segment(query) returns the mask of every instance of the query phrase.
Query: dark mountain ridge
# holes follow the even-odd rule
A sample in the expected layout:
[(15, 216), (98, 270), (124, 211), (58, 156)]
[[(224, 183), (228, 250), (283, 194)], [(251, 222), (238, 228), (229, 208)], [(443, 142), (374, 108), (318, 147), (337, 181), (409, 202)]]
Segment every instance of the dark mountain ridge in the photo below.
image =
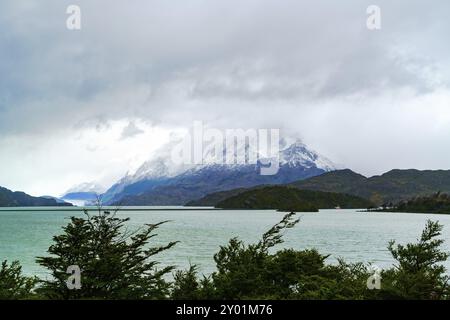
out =
[(440, 191), (448, 193), (450, 190), (450, 170), (427, 170), (405, 169), (407, 170), (395, 169), (380, 175), (367, 178), (348, 169), (325, 173), (322, 175), (290, 184), (301, 189), (347, 193), (365, 198), (373, 202), (378, 205), (389, 203), (394, 203), (414, 197), (428, 195)]
[(34, 197), (27, 194), (23, 192), (14, 192), (6, 188), (0, 187), (0, 207), (18, 207), (49, 206), (73, 206), (68, 203), (61, 203), (54, 199), (47, 197)]
[[(450, 170), (427, 170), (405, 169), (407, 170), (396, 169), (386, 172), (386, 173), (368, 178), (349, 169), (328, 172), (299, 181), (288, 184), (299, 189), (348, 194), (364, 198), (379, 206), (384, 204), (395, 203), (413, 198), (419, 196), (426, 196), (441, 191), (446, 193), (450, 193)], [(219, 202), (248, 190), (240, 188), (217, 193), (211, 193), (204, 197), (189, 202), (185, 205), (192, 206), (214, 206)]]

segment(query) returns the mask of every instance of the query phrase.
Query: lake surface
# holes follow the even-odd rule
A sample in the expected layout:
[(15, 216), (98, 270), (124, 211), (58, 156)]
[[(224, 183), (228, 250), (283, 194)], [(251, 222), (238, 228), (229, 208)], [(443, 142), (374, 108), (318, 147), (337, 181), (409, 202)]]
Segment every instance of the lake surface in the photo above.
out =
[[(367, 213), (354, 210), (322, 210), (318, 213), (299, 213), (300, 223), (285, 233), (285, 243), (277, 248), (285, 247), (299, 249), (316, 248), (323, 254), (330, 254), (329, 262), (334, 263), (339, 256), (350, 262), (362, 261), (371, 262), (380, 267), (389, 267), (394, 262), (386, 248), (389, 240), (394, 239), (401, 243), (414, 241), (419, 237), (427, 219), (438, 220), (445, 226), (442, 237), (446, 240), (444, 248), (450, 252), (450, 215), (391, 213)], [(127, 207), (118, 216), (130, 217), (129, 228), (136, 228), (147, 223), (155, 223), (166, 220), (172, 220), (158, 229), (158, 237), (154, 238), (156, 244), (162, 244), (171, 241), (181, 241), (174, 248), (157, 256), (163, 265), (175, 265), (180, 268), (186, 268), (190, 263), (197, 264), (203, 273), (208, 274), (214, 270), (213, 254), (232, 237), (238, 237), (247, 242), (257, 242), (262, 234), (281, 219), (284, 214), (269, 210), (254, 211), (238, 210), (207, 210), (171, 208), (138, 208)], [(20, 260), (25, 273), (46, 277), (46, 271), (35, 263), (35, 257), (45, 255), (54, 235), (61, 233), (61, 227), (67, 224), (70, 216), (84, 214), (78, 209), (67, 210), (42, 208), (19, 208), (17, 212), (9, 208), (0, 208), (0, 260)], [(446, 265), (450, 270), (450, 260)]]

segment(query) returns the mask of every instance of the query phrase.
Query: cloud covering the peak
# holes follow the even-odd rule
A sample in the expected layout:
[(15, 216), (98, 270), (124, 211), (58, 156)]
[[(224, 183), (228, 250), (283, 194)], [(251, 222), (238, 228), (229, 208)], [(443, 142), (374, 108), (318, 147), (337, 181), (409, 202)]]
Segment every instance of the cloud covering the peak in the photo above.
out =
[[(25, 1), (3, 0), (0, 6), (0, 184), (15, 190), (21, 189), (34, 194), (58, 194), (74, 185), (87, 181), (98, 181), (106, 185), (142, 163), (176, 131), (191, 127), (195, 119), (217, 128), (280, 128), (283, 134), (301, 138), (305, 143), (336, 162), (367, 175), (377, 174), (392, 168), (448, 169), (450, 153), (445, 146), (450, 145), (450, 45), (448, 41), (450, 2), (442, 0), (431, 3), (422, 0), (376, 1), (381, 10), (381, 30), (371, 31), (366, 28), (366, 9), (373, 2), (356, 0), (343, 1), (263, 0), (208, 0), (68, 1), (43, 0)], [(66, 28), (66, 7), (72, 4), (80, 5), (82, 15), (82, 30), (72, 32)]]

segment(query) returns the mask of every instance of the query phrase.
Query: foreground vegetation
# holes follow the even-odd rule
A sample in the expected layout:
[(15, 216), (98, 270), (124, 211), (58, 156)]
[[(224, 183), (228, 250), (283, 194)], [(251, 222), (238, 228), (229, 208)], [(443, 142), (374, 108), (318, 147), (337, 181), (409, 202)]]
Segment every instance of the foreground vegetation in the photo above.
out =
[[(392, 268), (375, 273), (364, 263), (347, 263), (342, 260), (336, 265), (326, 264), (327, 257), (314, 250), (303, 250), (283, 249), (276, 252), (274, 247), (283, 242), (282, 233), (298, 224), (294, 213), (287, 214), (280, 222), (263, 234), (261, 240), (254, 244), (246, 244), (236, 238), (232, 239), (215, 254), (216, 271), (208, 276), (200, 276), (195, 265), (188, 269), (175, 271), (173, 266), (158, 268), (156, 256), (173, 247), (175, 242), (162, 246), (149, 246), (160, 224), (146, 225), (135, 231), (129, 231), (125, 225), (128, 219), (119, 218), (113, 213), (99, 210), (97, 215), (80, 218), (73, 217), (61, 235), (55, 236), (49, 250), (49, 256), (37, 258), (37, 262), (51, 273), (52, 277), (47, 280), (24, 276), (17, 261), (12, 263), (3, 262), (0, 272), (0, 299), (449, 299), (448, 277), (441, 263), (447, 260), (448, 254), (440, 249), (444, 241), (438, 238), (443, 228), (438, 222), (428, 221), (417, 243), (402, 245), (390, 241), (388, 248), (396, 262)], [(68, 289), (68, 266), (78, 265), (81, 270), (81, 289)], [(378, 280), (381, 287), (369, 285)], [(171, 272), (174, 276), (172, 281), (167, 280)]]

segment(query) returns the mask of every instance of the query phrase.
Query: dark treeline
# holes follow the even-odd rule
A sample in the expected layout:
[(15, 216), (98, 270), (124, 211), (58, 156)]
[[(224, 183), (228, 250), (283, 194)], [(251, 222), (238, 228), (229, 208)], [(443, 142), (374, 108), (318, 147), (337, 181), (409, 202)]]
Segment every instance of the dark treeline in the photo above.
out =
[(289, 212), (293, 211), (298, 212), (317, 212), (321, 209), (333, 209), (338, 206), (344, 209), (355, 209), (372, 207), (373, 203), (365, 199), (355, 196), (338, 193), (325, 192), (310, 190), (301, 190), (291, 186), (264, 186), (266, 187), (255, 188), (248, 191), (244, 191), (238, 194), (227, 198), (215, 204), (215, 207), (226, 209), (275, 209), (279, 211)]
[(429, 213), (450, 214), (450, 195), (444, 193), (438, 192), (428, 196), (418, 196), (406, 201), (402, 201), (395, 205), (390, 204), (383, 207), (381, 211), (399, 212), (422, 213)]
[[(447, 260), (448, 254), (440, 249), (444, 241), (439, 238), (442, 228), (439, 223), (428, 221), (418, 241), (404, 246), (390, 241), (388, 248), (396, 262), (394, 267), (379, 272), (380, 286), (375, 288), (367, 285), (374, 279), (374, 273), (365, 263), (347, 263), (341, 259), (336, 265), (326, 263), (327, 257), (314, 250), (303, 250), (283, 249), (275, 252), (274, 247), (283, 242), (282, 233), (298, 223), (294, 213), (287, 214), (279, 223), (263, 234), (259, 243), (246, 244), (234, 237), (215, 254), (216, 271), (207, 276), (199, 275), (195, 266), (177, 272), (174, 267), (159, 267), (157, 256), (172, 248), (176, 242), (160, 246), (151, 246), (150, 242), (156, 236), (155, 232), (161, 224), (146, 225), (137, 230), (131, 231), (126, 228), (127, 219), (119, 218), (113, 213), (99, 210), (98, 214), (92, 216), (87, 213), (83, 218), (72, 217), (70, 223), (63, 228), (63, 234), (53, 237), (53, 243), (48, 250), (49, 256), (37, 258), (37, 262), (51, 273), (52, 277), (45, 279), (23, 276), (19, 262), (2, 263), (0, 273), (0, 299), (222, 299), (449, 299), (448, 277), (442, 263)], [(69, 289), (67, 283), (68, 278), (67, 269), (75, 264), (81, 268), (81, 289)], [(167, 280), (169, 274), (173, 274), (173, 281)]]

